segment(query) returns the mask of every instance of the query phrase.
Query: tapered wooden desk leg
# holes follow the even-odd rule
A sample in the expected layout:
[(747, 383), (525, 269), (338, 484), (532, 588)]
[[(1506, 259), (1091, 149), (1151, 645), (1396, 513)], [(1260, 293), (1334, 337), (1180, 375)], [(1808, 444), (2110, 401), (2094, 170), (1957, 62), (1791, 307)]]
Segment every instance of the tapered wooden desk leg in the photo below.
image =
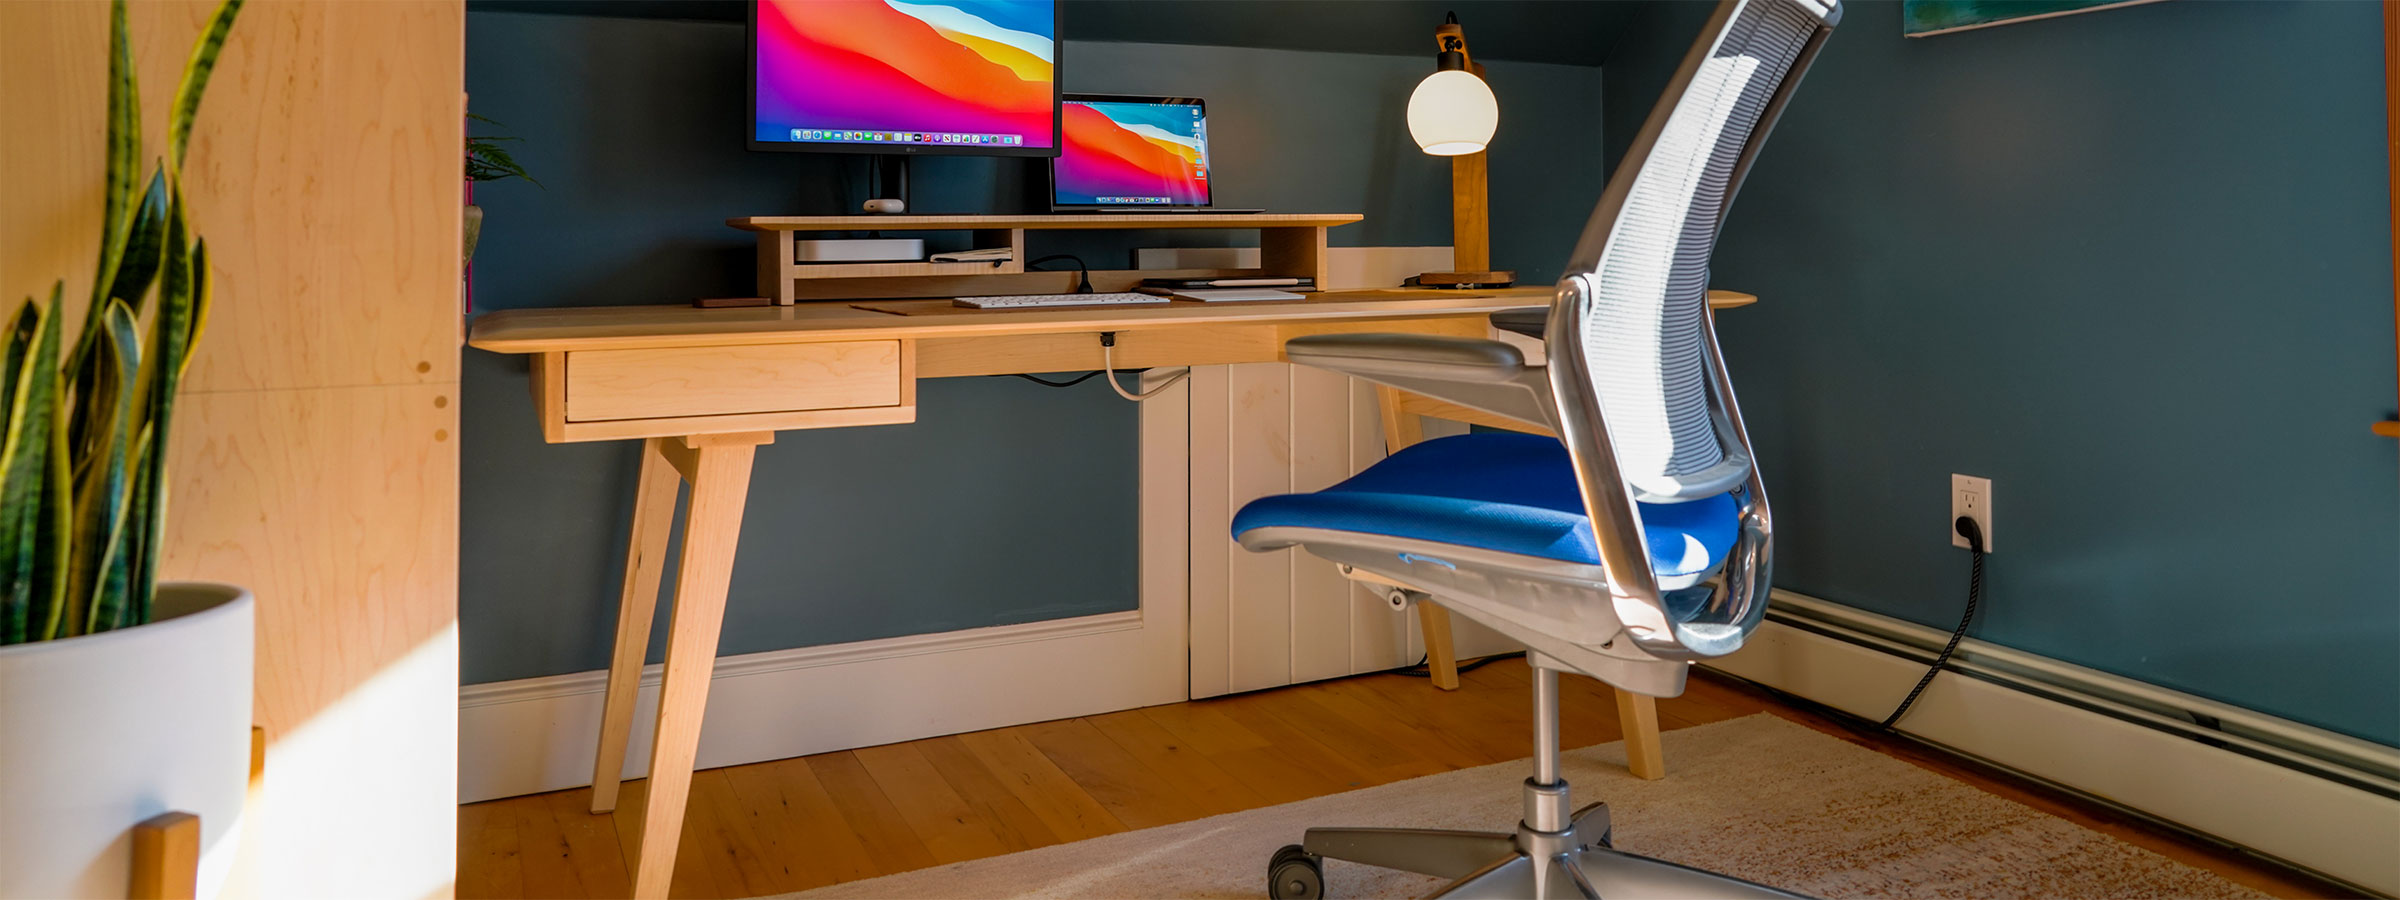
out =
[(663, 438), (653, 438), (644, 442), (612, 659), (606, 689), (603, 717), (593, 779), (591, 810), (595, 813), (611, 812), (617, 805), (620, 781), (666, 555), (681, 478), (662, 453)]
[(1628, 758), (1628, 769), (1634, 776), (1653, 781), (1664, 776), (1663, 754), (1655, 698), (1615, 688), (1615, 698)]
[(771, 434), (685, 438), (683, 444), (663, 447), (686, 473), (692, 487), (673, 603), (633, 888), (635, 898), (666, 898), (669, 888), (703, 719), (756, 444), (772, 440)]

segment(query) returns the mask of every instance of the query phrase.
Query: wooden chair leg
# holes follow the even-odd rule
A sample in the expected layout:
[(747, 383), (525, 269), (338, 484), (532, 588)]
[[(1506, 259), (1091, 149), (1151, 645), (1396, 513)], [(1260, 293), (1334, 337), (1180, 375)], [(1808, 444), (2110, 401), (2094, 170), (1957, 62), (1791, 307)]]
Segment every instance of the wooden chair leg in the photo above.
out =
[[(1655, 699), (1615, 688), (1617, 706), (1628, 754), (1630, 772), (1638, 777), (1655, 780), (1665, 775)], [(1431, 678), (1437, 688), (1454, 691), (1460, 687), (1448, 611), (1427, 600), (1417, 604)], [(1407, 410), (1405, 392), (1378, 385), (1379, 412), (1389, 451), (1396, 452), (1423, 439), (1422, 417)], [(1523, 428), (1517, 423), (1508, 423), (1502, 427)]]
[(756, 444), (772, 440), (772, 433), (752, 435), (721, 435), (690, 439), (690, 450), (668, 447), (689, 475), (691, 493), (671, 617), (662, 684), (634, 874), (633, 895), (644, 900), (667, 897), (683, 821), (745, 503)]
[(202, 824), (197, 815), (181, 812), (165, 812), (137, 824), (133, 831), (132, 865), (128, 896), (134, 900), (190, 900), (196, 896)]
[(1403, 392), (1389, 386), (1377, 386), (1380, 419), (1387, 445), (1387, 453), (1394, 453), (1423, 439), (1422, 421), (1418, 415), (1406, 411), (1403, 406), (1405, 398)]
[[(1439, 690), (1458, 690), (1460, 684), (1448, 610), (1432, 602), (1420, 601), (1417, 605), (1430, 679)], [(1396, 452), (1423, 439), (1422, 421), (1419, 416), (1404, 409), (1405, 393), (1387, 386), (1377, 386), (1379, 414), (1388, 452)]]
[(1454, 691), (1460, 688), (1457, 660), (1453, 642), (1450, 615), (1447, 610), (1428, 599), (1421, 599), (1416, 604), (1431, 683), (1440, 690)]
[(613, 652), (606, 689), (602, 724), (592, 783), (592, 813), (610, 813), (617, 805), (622, 772), (664, 566), (681, 478), (660, 449), (664, 439), (654, 438), (644, 442)]
[(1655, 698), (1615, 688), (1614, 693), (1628, 758), (1628, 769), (1634, 776), (1647, 780), (1657, 780), (1665, 774)]

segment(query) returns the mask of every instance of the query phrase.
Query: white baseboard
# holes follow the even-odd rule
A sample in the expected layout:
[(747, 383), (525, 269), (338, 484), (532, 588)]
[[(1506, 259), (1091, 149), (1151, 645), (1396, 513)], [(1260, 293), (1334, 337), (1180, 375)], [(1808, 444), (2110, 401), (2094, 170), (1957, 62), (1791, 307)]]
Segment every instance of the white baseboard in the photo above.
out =
[[(1183, 609), (1176, 605), (1168, 622), (1146, 622), (1140, 611), (724, 657), (716, 662), (696, 767), (726, 766), (1179, 701), (1187, 697)], [(466, 686), (459, 691), (460, 802), (467, 802), (589, 785), (596, 751), (606, 672), (589, 672)], [(624, 777), (641, 778), (647, 769), (662, 667), (653, 664), (644, 670)]]
[[(1974, 640), (1965, 641), (1949, 672), (1934, 680), (1897, 727), (1901, 731), (2030, 776), (2083, 792), (2391, 896), (2400, 890), (2400, 750)], [(1916, 681), (1948, 633), (1778, 590), (1770, 617), (1744, 648), (1710, 667), (1870, 719), (1884, 718)]]

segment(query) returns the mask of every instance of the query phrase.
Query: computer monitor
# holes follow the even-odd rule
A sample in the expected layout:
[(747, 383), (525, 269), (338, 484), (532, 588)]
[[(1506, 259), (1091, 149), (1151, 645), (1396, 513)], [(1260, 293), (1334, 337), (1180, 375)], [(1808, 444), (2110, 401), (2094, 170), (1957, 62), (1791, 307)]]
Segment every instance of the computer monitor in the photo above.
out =
[(1060, 209), (1146, 209), (1203, 208), (1211, 204), (1207, 126), (1203, 100), (1184, 98), (1067, 94), (1063, 102), (1061, 153), (1052, 163), (1053, 206)]
[(752, 149), (857, 153), (958, 154), (1047, 157), (1057, 155), (1060, 99), (1058, 0), (754, 0), (750, 5)]

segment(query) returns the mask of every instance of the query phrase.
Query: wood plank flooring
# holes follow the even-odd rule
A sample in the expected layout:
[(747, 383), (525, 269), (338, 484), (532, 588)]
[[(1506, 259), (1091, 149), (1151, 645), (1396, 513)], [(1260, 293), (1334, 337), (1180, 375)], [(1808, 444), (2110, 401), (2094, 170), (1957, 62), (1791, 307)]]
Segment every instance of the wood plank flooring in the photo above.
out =
[[(736, 898), (785, 892), (1297, 800), (1450, 770), (1523, 758), (1531, 753), (1529, 673), (1521, 659), (1506, 659), (1464, 673), (1461, 691), (1438, 692), (1424, 679), (1389, 674), (1352, 677), (1249, 694), (697, 772), (670, 892), (676, 898)], [(612, 815), (589, 814), (587, 788), (461, 806), (458, 896), (462, 898), (624, 898), (647, 781), (628, 781)], [(1749, 685), (1698, 672), (1684, 696), (1657, 703), (1662, 727), (1670, 730), (1764, 711), (1958, 779), (2280, 897), (2330, 896), (2336, 889), (2271, 864), (2171, 832), (1908, 741), (1852, 730), (1834, 719), (1790, 706)], [(1576, 748), (1620, 739), (1612, 693), (1591, 678), (1564, 676), (1562, 742)]]

